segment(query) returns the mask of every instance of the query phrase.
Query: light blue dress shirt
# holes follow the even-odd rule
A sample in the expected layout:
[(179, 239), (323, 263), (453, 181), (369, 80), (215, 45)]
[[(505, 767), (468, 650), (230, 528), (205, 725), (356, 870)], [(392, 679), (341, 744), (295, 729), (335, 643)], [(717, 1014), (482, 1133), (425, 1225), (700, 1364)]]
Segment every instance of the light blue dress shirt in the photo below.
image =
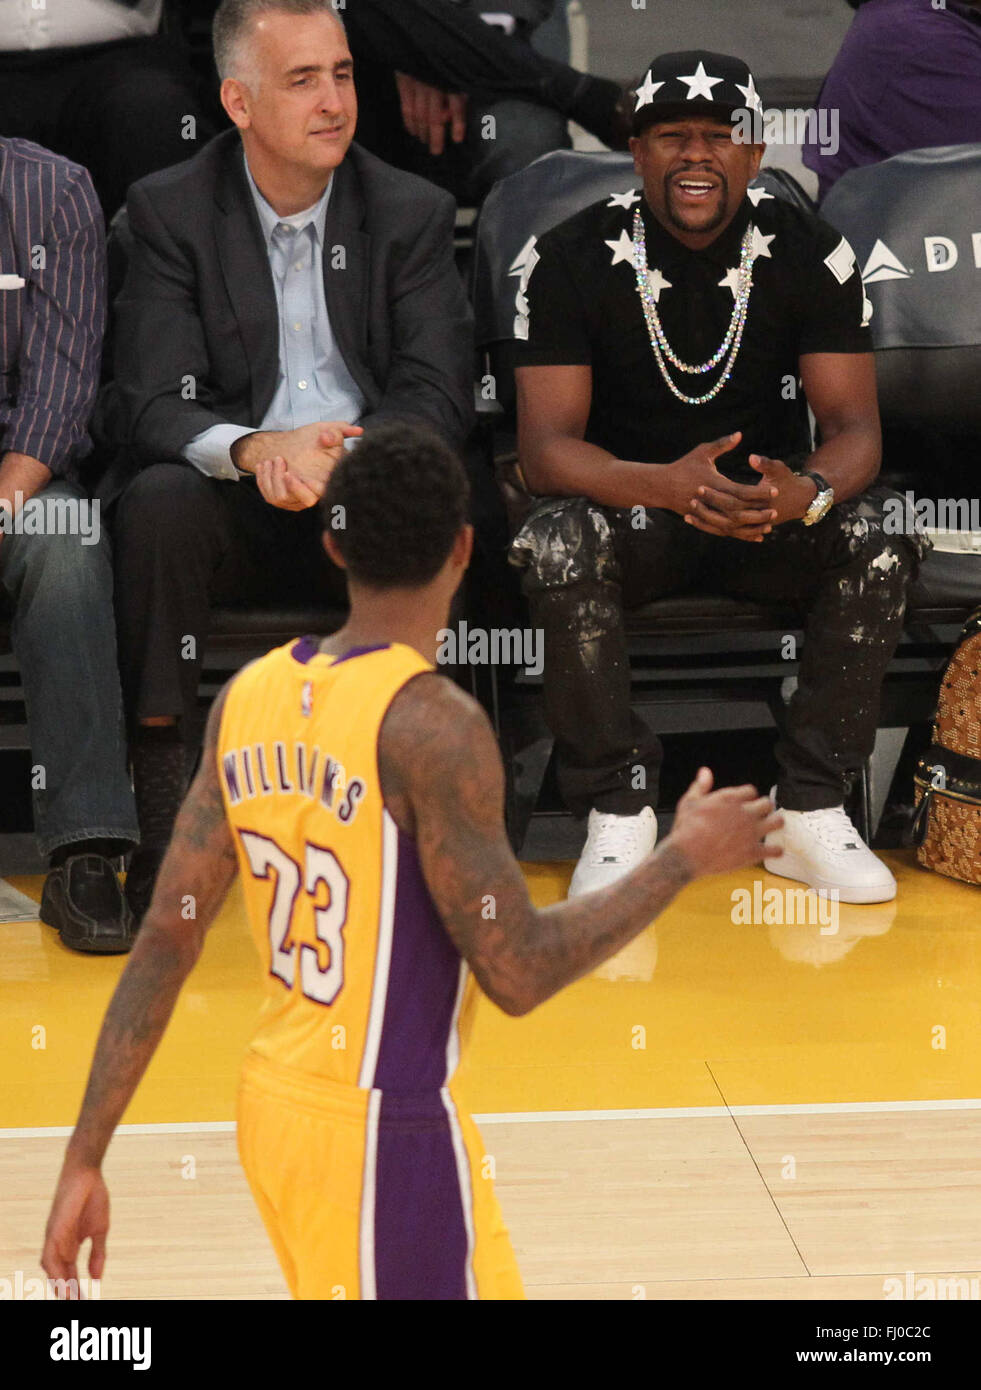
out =
[(239, 477), (228, 451), (237, 439), (256, 430), (283, 431), (321, 420), (357, 423), (364, 409), (365, 400), (347, 367), (334, 339), (327, 311), (323, 274), (324, 225), (332, 187), (332, 177), (318, 203), (291, 216), (280, 217), (259, 191), (243, 154), (243, 163), (265, 241), (277, 299), (279, 331), (279, 374), (275, 393), (262, 421), (252, 428), (230, 424), (212, 426), (191, 440), (184, 450), (184, 457), (205, 475), (233, 480)]

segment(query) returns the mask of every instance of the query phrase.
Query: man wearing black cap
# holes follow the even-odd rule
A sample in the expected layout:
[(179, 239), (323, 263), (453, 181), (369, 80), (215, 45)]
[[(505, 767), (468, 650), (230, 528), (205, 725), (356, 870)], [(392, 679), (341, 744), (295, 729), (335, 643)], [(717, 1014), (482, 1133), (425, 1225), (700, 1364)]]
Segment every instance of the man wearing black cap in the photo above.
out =
[[(654, 847), (661, 744), (632, 711), (623, 609), (694, 588), (797, 607), (808, 616), (797, 687), (777, 748), (783, 855), (767, 867), (853, 902), (885, 901), (896, 895), (893, 874), (867, 849), (843, 808), (845, 777), (872, 751), (882, 677), (900, 635), (907, 583), (924, 544), (915, 536), (885, 534), (879, 487), (880, 435), (867, 304), (851, 247), (831, 226), (750, 184), (758, 173), (764, 147), (739, 141), (761, 99), (745, 62), (698, 50), (656, 58), (638, 88), (631, 148), (643, 189), (614, 194), (555, 227), (529, 252), (517, 306), (519, 453), (528, 486), (542, 497), (514, 541), (511, 559), (522, 568), (533, 621), (545, 631), (545, 710), (556, 740), (560, 785), (570, 810), (589, 817), (588, 838), (569, 891), (577, 896), (618, 878)], [(812, 449), (806, 404), (815, 415), (820, 445)]]

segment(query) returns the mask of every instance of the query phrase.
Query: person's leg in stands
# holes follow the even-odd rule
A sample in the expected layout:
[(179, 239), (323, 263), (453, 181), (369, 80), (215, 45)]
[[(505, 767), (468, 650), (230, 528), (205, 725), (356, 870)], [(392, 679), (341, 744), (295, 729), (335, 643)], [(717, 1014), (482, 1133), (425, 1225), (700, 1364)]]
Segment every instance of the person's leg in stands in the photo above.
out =
[(233, 483), (207, 478), (188, 464), (165, 463), (152, 466), (139, 473), (119, 500), (114, 518), (120, 671), (131, 736), (131, 749), (141, 840), (127, 879), (127, 897), (136, 925), (144, 914), (186, 785), (196, 739), (197, 690), (212, 606), (216, 603), (242, 607), (286, 600), (304, 606), (347, 605), (344, 575), (328, 563), (321, 548), (316, 508), (296, 513), (269, 506), (251, 481)]
[(773, 872), (836, 891), (845, 902), (872, 902), (892, 899), (896, 886), (891, 872), (867, 848), (842, 809), (846, 782), (873, 752), (883, 680), (902, 632), (908, 586), (925, 547), (919, 537), (889, 534), (883, 526), (883, 489), (877, 488), (835, 505), (823, 520), (809, 528), (798, 522), (784, 524), (761, 545), (712, 538), (711, 573), (719, 592), (764, 603), (785, 602), (805, 609), (805, 639), (798, 669), (797, 683), (775, 751), (780, 765), (776, 802), (787, 820), (782, 836), (786, 858), (767, 865)]
[(469, 159), (468, 180), (470, 197), (476, 202), (482, 201), (494, 183), (522, 169), (543, 155), (555, 150), (571, 148), (566, 118), (557, 112), (528, 102), (507, 98), (486, 103), (472, 101), (468, 108), (465, 148)]
[(89, 170), (107, 222), (124, 201), (128, 184), (150, 173), (189, 158), (215, 133), (193, 76), (180, 54), (163, 38), (152, 38), (72, 48), (0, 54), (0, 130), (5, 136), (29, 139), (76, 161)]
[(445, 0), (358, 0), (342, 11), (350, 45), (356, 64), (363, 57), (448, 92), (485, 92), (496, 99), (515, 98), (547, 107), (575, 121), (610, 146), (625, 147), (626, 133), (619, 114), (623, 91), (617, 82), (585, 74), (540, 53), (519, 36), (511, 36)]
[(112, 512), (116, 577), (116, 616), (119, 646), (119, 666), (128, 725), (141, 843), (129, 866), (126, 895), (135, 916), (142, 917), (188, 780), (189, 742), (201, 662), (201, 648), (207, 631), (210, 587), (214, 574), (233, 545), (227, 512), (221, 505), (215, 484), (186, 464), (164, 463), (144, 468), (129, 485)]
[(63, 942), (79, 951), (127, 951), (132, 942), (119, 883), (110, 860), (127, 852), (138, 840), (137, 817), (128, 776), (112, 602), (113, 578), (109, 543), (80, 488), (56, 479), (26, 505), (56, 506), (68, 517), (76, 507), (87, 522), (70, 535), (48, 527), (45, 534), (5, 534), (0, 542), (0, 580), (14, 601), (13, 645), (21, 671), (31, 739), (35, 829), (40, 852), (51, 860), (41, 908), (42, 919), (60, 928)]
[(56, 120), (60, 107), (57, 72), (51, 66), (49, 53), (29, 52), (0, 52), (0, 132), (6, 138), (26, 139), (52, 150), (56, 136)]
[(603, 507), (580, 497), (541, 503), (524, 523), (512, 546), (512, 559), (522, 565), (532, 627), (544, 631), (544, 689), (546, 720), (554, 736), (560, 794), (573, 815), (589, 817), (588, 838), (570, 887), (570, 897), (614, 881), (652, 849), (657, 831), (655, 816), (662, 751), (659, 740), (631, 708), (631, 682), (623, 610), (691, 587), (700, 567), (707, 538), (667, 511), (651, 511), (635, 519), (630, 511)]
[(198, 152), (215, 132), (194, 78), (180, 52), (164, 38), (158, 37), (105, 45), (102, 52), (87, 58), (77, 57), (67, 64), (59, 87), (61, 99), (56, 148), (89, 169), (107, 221), (124, 202), (128, 185), (148, 174), (180, 162)]

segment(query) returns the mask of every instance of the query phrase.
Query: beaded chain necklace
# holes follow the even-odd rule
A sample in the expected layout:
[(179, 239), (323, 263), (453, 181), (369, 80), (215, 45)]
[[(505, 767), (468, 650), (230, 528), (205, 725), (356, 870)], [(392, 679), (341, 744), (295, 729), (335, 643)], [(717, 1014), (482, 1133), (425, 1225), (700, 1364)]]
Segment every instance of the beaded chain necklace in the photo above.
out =
[[(745, 327), (752, 284), (753, 254), (753, 225), (748, 226), (742, 238), (734, 309), (727, 332), (719, 348), (708, 361), (697, 366), (683, 362), (671, 348), (661, 325), (654, 294), (649, 284), (645, 234), (642, 216), (639, 209), (634, 212), (633, 229), (633, 258), (639, 294), (654, 356), (663, 379), (670, 390), (679, 400), (688, 405), (702, 405), (712, 400), (730, 379)], [(714, 386), (702, 396), (689, 396), (682, 392), (671, 379), (665, 364), (665, 358), (678, 370), (688, 375), (704, 374), (718, 365), (728, 351), (729, 356), (721, 376)]]

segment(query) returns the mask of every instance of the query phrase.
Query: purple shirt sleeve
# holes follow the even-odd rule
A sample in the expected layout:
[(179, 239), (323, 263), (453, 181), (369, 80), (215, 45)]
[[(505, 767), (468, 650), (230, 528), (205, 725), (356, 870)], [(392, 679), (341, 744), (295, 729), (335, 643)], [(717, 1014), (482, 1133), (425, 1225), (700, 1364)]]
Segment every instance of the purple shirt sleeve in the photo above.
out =
[(821, 200), (835, 181), (849, 169), (880, 161), (911, 149), (981, 142), (981, 12), (952, 2), (938, 10), (927, 0), (870, 0), (858, 12), (822, 88), (819, 106), (838, 118), (838, 141), (807, 142), (803, 154), (804, 163), (818, 175)]

